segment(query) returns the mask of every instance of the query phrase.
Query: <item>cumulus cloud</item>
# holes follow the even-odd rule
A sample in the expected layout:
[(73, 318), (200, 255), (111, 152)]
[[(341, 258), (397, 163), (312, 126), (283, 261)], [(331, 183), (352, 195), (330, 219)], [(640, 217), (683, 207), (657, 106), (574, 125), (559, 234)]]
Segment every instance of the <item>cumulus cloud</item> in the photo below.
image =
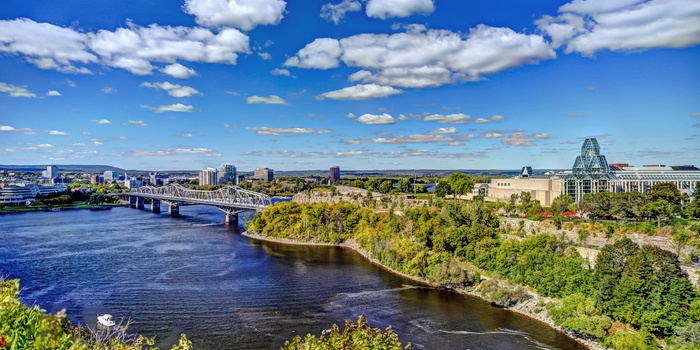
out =
[(360, 84), (354, 86), (324, 93), (315, 97), (320, 100), (324, 99), (343, 100), (363, 100), (381, 98), (386, 98), (390, 96), (403, 93), (403, 90), (397, 89), (390, 86), (382, 86), (375, 84)]
[(154, 83), (145, 82), (139, 85), (142, 87), (146, 87), (165, 91), (171, 96), (180, 98), (185, 97), (189, 97), (194, 95), (201, 94), (198, 90), (188, 86), (183, 86), (165, 81), (161, 83), (158, 82)]
[(286, 5), (286, 2), (281, 0), (186, 0), (183, 9), (187, 13), (195, 16), (195, 21), (202, 26), (211, 27), (221, 27), (225, 26), (239, 28), (246, 31), (250, 30), (259, 25), (277, 25), (283, 19)]
[(55, 96), (62, 96), (62, 95), (59, 91), (53, 90), (49, 90), (46, 94), (46, 96), (50, 96), (48, 97)]
[(425, 121), (432, 121), (444, 124), (463, 124), (468, 122), (471, 120), (471, 116), (465, 114), (459, 113), (455, 113), (453, 114), (444, 115), (438, 114), (434, 114), (426, 116), (422, 119)]
[(267, 136), (279, 136), (287, 134), (330, 134), (332, 131), (329, 129), (317, 129), (296, 127), (288, 128), (282, 128), (268, 127), (264, 126), (262, 127), (246, 127), (246, 130), (250, 130), (255, 131), (258, 135)]
[(289, 77), (291, 75), (289, 71), (290, 70), (277, 68), (275, 70), (274, 68), (271, 72), (272, 75), (281, 75)]
[(426, 132), (427, 135), (446, 134), (454, 134), (458, 132), (458, 130), (454, 127), (442, 127), (437, 129)]
[[(25, 87), (21, 87), (5, 83), (0, 83), (0, 92), (9, 94), (10, 97), (20, 97), (31, 98), (38, 97), (30, 91)], [(0, 48), (1, 51), (1, 45)]]
[(321, 9), (321, 13), (320, 17), (328, 21), (330, 21), (338, 25), (340, 21), (344, 17), (347, 12), (355, 12), (360, 11), (362, 7), (360, 2), (356, 0), (344, 0), (338, 4), (324, 4)]
[(428, 15), (436, 9), (432, 0), (369, 0), (366, 6), (366, 13), (368, 17), (384, 19), (391, 17), (407, 17), (416, 14)]
[(661, 48), (684, 48), (700, 43), (700, 2), (692, 0), (625, 0), (619, 1), (591, 0), (574, 0), (559, 8), (559, 16), (545, 16), (536, 21), (538, 28), (552, 38), (552, 45), (556, 48), (565, 46), (565, 53), (577, 52), (590, 57), (599, 50), (622, 51)]
[(89, 121), (96, 124), (111, 124), (111, 121), (107, 120), (108, 119), (104, 119), (96, 120), (94, 119)]
[(130, 125), (132, 125), (141, 127), (145, 127), (149, 125), (141, 120), (130, 120), (125, 124)]
[(51, 135), (66, 136), (70, 135), (69, 133), (61, 131), (54, 130), (50, 130), (50, 131), (46, 132)]
[(370, 125), (377, 125), (394, 124), (397, 120), (390, 115), (386, 113), (379, 115), (368, 114), (364, 114), (356, 119), (359, 123)]
[(264, 60), (268, 60), (272, 59), (271, 55), (270, 53), (262, 52), (257, 54)]
[[(50, 69), (68, 73), (92, 73), (85, 65), (98, 63), (112, 67), (124, 69), (136, 75), (150, 75), (155, 68), (152, 63), (157, 62), (173, 64), (178, 60), (213, 63), (236, 64), (239, 53), (249, 53), (249, 37), (235, 28), (223, 28), (216, 34), (207, 29), (201, 28), (162, 26), (155, 24), (143, 27), (127, 22), (127, 28), (118, 28), (112, 31), (102, 29), (94, 33), (84, 33), (72, 28), (67, 28), (47, 23), (40, 23), (27, 19), (0, 20), (0, 52), (23, 55), (27, 61), (42, 69)], [(170, 68), (171, 72), (179, 69)]]
[(115, 90), (115, 89), (111, 87), (105, 87), (100, 90), (100, 91), (106, 94), (110, 94), (116, 91)]
[(285, 66), (304, 68), (326, 69), (338, 67), (341, 62), (350, 67), (360, 67), (360, 71), (354, 73), (349, 77), (350, 81), (405, 87), (434, 87), (462, 81), (473, 81), (481, 79), (483, 75), (491, 74), (527, 64), (534, 64), (542, 60), (555, 58), (556, 54), (542, 36), (517, 33), (511, 29), (480, 25), (470, 30), (467, 35), (447, 30), (432, 30), (419, 25), (407, 26), (405, 32), (393, 34), (360, 34), (341, 39), (319, 38), (310, 43), (285, 62)]
[(178, 63), (174, 63), (167, 66), (159, 70), (160, 72), (178, 79), (187, 79), (196, 76), (197, 74), (195, 70)]
[(154, 106), (140, 105), (140, 107), (151, 110), (157, 113), (168, 112), (192, 112), (194, 109), (194, 107), (190, 105), (185, 105), (178, 103), (177, 104)]
[(247, 98), (246, 101), (249, 104), (263, 104), (284, 105), (288, 105), (286, 101), (282, 98), (278, 96), (274, 95), (271, 95), (267, 97), (257, 96), (252, 96)]
[(338, 40), (330, 38), (318, 38), (313, 41), (297, 52), (295, 56), (291, 57), (285, 61), (284, 66), (288, 66), (302, 68), (325, 69), (336, 68), (339, 64), (339, 60), (341, 53), (340, 44)]
[(402, 144), (425, 143), (451, 143), (455, 141), (455, 139), (441, 135), (411, 135), (407, 136), (401, 135), (400, 136), (382, 137), (376, 138), (372, 138), (356, 139), (347, 141), (346, 143), (351, 144), (369, 143), (392, 144)]

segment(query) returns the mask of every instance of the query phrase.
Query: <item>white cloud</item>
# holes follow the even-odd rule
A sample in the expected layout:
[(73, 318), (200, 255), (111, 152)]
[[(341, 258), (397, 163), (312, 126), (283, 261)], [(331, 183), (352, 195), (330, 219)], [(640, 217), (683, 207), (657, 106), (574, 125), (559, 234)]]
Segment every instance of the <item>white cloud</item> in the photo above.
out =
[(320, 17), (328, 21), (330, 21), (338, 25), (340, 21), (344, 17), (347, 12), (355, 12), (360, 11), (362, 6), (360, 2), (356, 0), (344, 0), (338, 4), (324, 4), (321, 9), (321, 13)]
[(339, 64), (338, 60), (341, 54), (341, 48), (338, 40), (330, 38), (318, 38), (313, 41), (297, 52), (295, 56), (291, 57), (285, 61), (284, 66), (304, 68), (325, 69), (336, 68)]
[(452, 137), (446, 137), (442, 135), (414, 135), (404, 136), (402, 135), (399, 136), (359, 139), (351, 140), (346, 143), (351, 144), (370, 143), (391, 144), (402, 144), (425, 143), (451, 143), (455, 141)]
[(73, 88), (77, 86), (75, 82), (72, 81), (67, 79), (66, 82), (69, 86)]
[(320, 38), (313, 41), (287, 60), (284, 65), (302, 68), (327, 69), (337, 67), (341, 61), (348, 67), (358, 67), (362, 70), (352, 74), (349, 80), (375, 84), (407, 87), (433, 87), (461, 81), (473, 81), (481, 79), (483, 75), (495, 73), (527, 64), (534, 64), (541, 60), (552, 59), (557, 56), (542, 36), (517, 33), (511, 29), (481, 25), (471, 29), (467, 35), (447, 30), (434, 30), (415, 25), (406, 27), (406, 32), (393, 34), (360, 34), (341, 39)]
[(384, 19), (391, 17), (407, 17), (416, 14), (428, 15), (436, 9), (432, 0), (369, 0), (366, 6), (366, 16)]
[(213, 27), (221, 27), (228, 26), (242, 29), (248, 31), (259, 25), (278, 25), (284, 16), (286, 2), (281, 0), (186, 0), (183, 9), (187, 13), (195, 16), (195, 21), (202, 26)]
[(272, 57), (270, 53), (262, 52), (257, 54), (264, 60), (268, 60), (272, 59)]
[(429, 131), (426, 133), (427, 135), (446, 134), (454, 134), (458, 132), (458, 130), (454, 127), (442, 127), (437, 129)]
[(176, 152), (179, 153), (187, 153), (196, 154), (209, 153), (214, 152), (214, 150), (206, 148), (188, 148), (184, 149), (176, 149)]
[(196, 76), (197, 74), (195, 70), (178, 63), (174, 63), (176, 64), (171, 64), (159, 70), (163, 73), (172, 77), (182, 79), (187, 79)]
[(257, 96), (252, 96), (247, 98), (246, 101), (249, 104), (269, 104), (284, 105), (288, 105), (285, 100), (278, 96), (274, 95), (271, 95), (267, 97)]
[(23, 55), (27, 61), (42, 69), (52, 69), (67, 73), (91, 73), (87, 68), (77, 68), (75, 64), (83, 64), (94, 63), (98, 61), (98, 57), (89, 51), (87, 45), (87, 35), (70, 28), (65, 28), (46, 23), (38, 23), (28, 18), (20, 18), (13, 20), (0, 20), (0, 52)]
[(490, 138), (501, 138), (504, 136), (503, 133), (497, 132), (485, 132), (480, 136), (483, 138), (489, 139)]
[(390, 86), (382, 86), (375, 84), (361, 84), (350, 87), (347, 87), (342, 89), (328, 92), (321, 94), (316, 97), (318, 99), (348, 100), (361, 100), (381, 98), (386, 98), (390, 96), (403, 93), (403, 90), (397, 89)]
[(435, 114), (429, 115), (423, 118), (424, 121), (432, 121), (445, 124), (463, 124), (469, 122), (471, 119), (471, 117), (465, 114), (460, 113), (451, 114), (445, 115)]
[(175, 134), (174, 136), (179, 137), (193, 137), (193, 134), (191, 133), (177, 133), (179, 134)]
[(272, 76), (273, 75), (281, 75), (289, 77), (290, 76), (290, 72), (288, 71), (290, 70), (277, 68), (271, 71)]
[(486, 123), (490, 122), (490, 120), (485, 118), (478, 118), (473, 121), (476, 123)]
[(296, 127), (288, 128), (281, 128), (269, 127), (263, 126), (265, 127), (246, 127), (246, 130), (250, 130), (255, 131), (258, 135), (267, 136), (280, 136), (286, 134), (330, 134), (332, 130), (328, 129), (317, 129)]
[(61, 96), (63, 95), (59, 92), (55, 90), (49, 90), (46, 94), (46, 96)]
[(566, 46), (565, 53), (577, 52), (590, 57), (599, 50), (622, 51), (631, 51), (643, 49), (666, 48), (682, 48), (700, 44), (700, 2), (693, 0), (625, 0), (617, 1), (587, 0), (574, 0), (558, 8), (561, 15), (543, 17), (535, 22), (541, 30), (552, 38), (552, 44), (555, 48)]
[(63, 136), (67, 136), (70, 135), (69, 133), (61, 131), (54, 130), (50, 130), (49, 132), (48, 130), (48, 134), (53, 135)]
[(111, 87), (105, 87), (100, 90), (100, 91), (106, 94), (110, 94), (116, 91), (115, 90), (115, 89)]
[(168, 112), (192, 112), (194, 109), (194, 107), (190, 105), (185, 105), (179, 103), (175, 104), (167, 105), (156, 106), (158, 107), (143, 105), (139, 107), (151, 110), (157, 113)]
[(14, 127), (5, 125), (0, 125), (0, 131), (14, 131), (15, 129)]
[(141, 87), (148, 87), (153, 89), (166, 91), (170, 96), (181, 98), (184, 97), (190, 97), (194, 95), (201, 94), (198, 90), (188, 86), (183, 86), (165, 81), (161, 83), (151, 83), (145, 82), (140, 84)]
[(94, 120), (95, 119), (89, 121), (96, 124), (111, 124), (111, 121), (110, 121), (106, 119)]
[(386, 113), (381, 115), (365, 114), (355, 119), (359, 122), (363, 124), (374, 125), (378, 125), (393, 124), (398, 121), (390, 115)]
[(501, 140), (502, 145), (510, 146), (514, 146), (525, 147), (534, 146), (536, 142), (542, 139), (550, 139), (550, 137), (547, 133), (529, 134), (518, 133), (514, 133)]
[(224, 90), (224, 93), (235, 96), (240, 96), (240, 93), (234, 91), (230, 91), (226, 90), (225, 92)]
[(40, 144), (36, 145), (36, 147), (43, 148), (50, 148), (54, 147), (54, 145), (45, 143), (46, 144)]
[(489, 119), (493, 121), (497, 120), (501, 120), (505, 119), (505, 117), (501, 115), (494, 115), (489, 118)]
[(138, 126), (141, 127), (145, 127), (149, 125), (147, 124), (141, 120), (130, 120), (125, 124)]
[[(127, 28), (118, 28), (114, 31), (100, 30), (94, 33), (84, 33), (72, 28), (66, 28), (46, 23), (38, 23), (28, 19), (0, 20), (0, 52), (23, 55), (27, 61), (42, 69), (51, 69), (67, 73), (92, 73), (88, 68), (77, 66), (98, 63), (117, 68), (121, 68), (137, 75), (150, 75), (155, 67), (151, 63), (160, 62), (173, 64), (178, 60), (213, 63), (235, 64), (239, 53), (249, 53), (249, 37), (237, 29), (223, 28), (216, 34), (207, 29), (201, 28), (161, 26), (154, 24), (144, 28), (128, 21)], [(178, 69), (170, 68), (178, 74)]]
[[(0, 93), (7, 93), (11, 97), (20, 97), (33, 98), (37, 96), (26, 88), (13, 85), (5, 83), (0, 83)], [(2, 47), (0, 44), (0, 51)], [(0, 30), (0, 35), (2, 33)]]

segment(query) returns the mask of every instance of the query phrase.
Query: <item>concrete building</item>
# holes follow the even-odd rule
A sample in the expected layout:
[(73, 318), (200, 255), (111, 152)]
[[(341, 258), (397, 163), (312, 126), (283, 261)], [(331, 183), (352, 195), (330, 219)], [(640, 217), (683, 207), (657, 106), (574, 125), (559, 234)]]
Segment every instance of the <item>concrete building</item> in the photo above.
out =
[(129, 176), (125, 172), (124, 181), (124, 186), (130, 189), (143, 187), (143, 180), (139, 178), (133, 176)]
[(257, 179), (264, 182), (269, 182), (273, 180), (274, 178), (274, 173), (273, 169), (265, 168), (258, 168), (254, 170), (254, 179)]
[(209, 167), (199, 172), (199, 185), (216, 185), (218, 182), (217, 169)]
[(69, 188), (64, 184), (58, 184), (49, 186), (34, 184), (21, 184), (17, 185), (6, 185), (0, 189), (0, 204), (25, 204), (30, 203), (35, 199), (37, 195), (46, 195), (59, 192), (66, 192)]
[(44, 175), (45, 178), (48, 178), (50, 183), (54, 183), (51, 181), (59, 176), (58, 167), (54, 165), (49, 165), (43, 175)]
[(99, 184), (104, 183), (104, 177), (99, 175), (91, 175), (90, 178), (90, 183), (93, 184)]
[(218, 174), (218, 184), (226, 184), (230, 183), (234, 185), (238, 183), (237, 180), (237, 168), (233, 165), (226, 164), (222, 164), (217, 168)]
[(340, 178), (340, 167), (338, 166), (334, 166), (330, 168), (329, 184), (330, 183), (331, 184), (339, 180)]
[(149, 172), (149, 176), (148, 181), (151, 186), (161, 186), (165, 185), (169, 183), (169, 176), (170, 175), (157, 172)]

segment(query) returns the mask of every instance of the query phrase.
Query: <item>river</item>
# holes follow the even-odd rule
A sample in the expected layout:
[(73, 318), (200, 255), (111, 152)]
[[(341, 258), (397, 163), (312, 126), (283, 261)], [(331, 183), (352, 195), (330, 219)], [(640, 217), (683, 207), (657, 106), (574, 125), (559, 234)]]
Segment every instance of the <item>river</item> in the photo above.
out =
[(417, 349), (584, 349), (581, 345), (550, 327), (519, 314), (493, 307), (483, 300), (447, 291), (423, 287), (375, 266), (355, 252), (335, 247), (303, 246), (263, 242), (245, 237), (223, 224), (223, 214), (212, 206), (181, 207), (181, 217), (176, 217), (121, 207), (106, 211), (71, 210), (58, 212), (36, 212), (0, 216), (0, 274), (21, 279), (21, 299), (28, 304), (37, 304), (51, 313), (66, 308), (70, 321), (94, 326), (98, 312), (132, 320), (131, 331), (156, 338), (161, 348), (169, 348), (182, 333), (186, 333), (196, 349), (277, 349), (296, 334), (319, 333), (335, 322), (342, 328), (345, 320), (355, 320), (363, 313), (371, 326), (383, 328), (391, 325), (404, 343), (410, 342)]

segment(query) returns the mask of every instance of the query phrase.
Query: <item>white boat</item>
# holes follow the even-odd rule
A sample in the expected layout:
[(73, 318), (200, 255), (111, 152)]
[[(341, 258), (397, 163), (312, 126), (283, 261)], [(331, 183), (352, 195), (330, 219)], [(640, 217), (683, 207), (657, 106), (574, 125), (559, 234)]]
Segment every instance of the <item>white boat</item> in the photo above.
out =
[(115, 325), (115, 322), (113, 320), (112, 315), (108, 314), (101, 314), (103, 315), (98, 315), (97, 318), (98, 321), (101, 325), (109, 327)]

